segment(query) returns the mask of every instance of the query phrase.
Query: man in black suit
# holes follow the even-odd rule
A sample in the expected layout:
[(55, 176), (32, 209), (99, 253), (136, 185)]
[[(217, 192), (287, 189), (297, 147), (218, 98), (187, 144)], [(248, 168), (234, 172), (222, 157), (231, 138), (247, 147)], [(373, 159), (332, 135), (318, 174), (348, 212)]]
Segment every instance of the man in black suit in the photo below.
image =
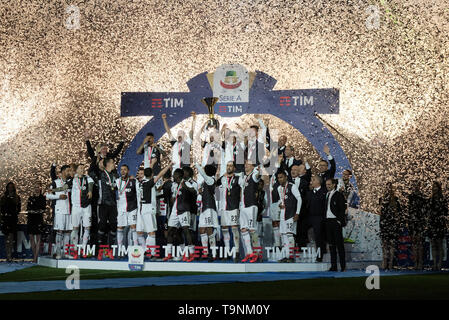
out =
[(346, 208), (346, 202), (343, 194), (336, 189), (339, 180), (333, 179), (327, 179), (326, 184), (328, 192), (326, 196), (326, 215), (325, 221), (326, 237), (330, 247), (331, 261), (331, 267), (328, 271), (338, 271), (337, 266), (337, 249), (340, 260), (341, 272), (345, 271), (346, 266), (344, 244), (342, 232), (342, 229), (346, 224), (345, 212)]
[(326, 189), (326, 183), (327, 179), (333, 179), (336, 171), (336, 165), (335, 160), (330, 153), (330, 149), (326, 143), (323, 150), (326, 155), (328, 160), (330, 164), (330, 169), (327, 162), (327, 161), (323, 159), (320, 161), (318, 167), (319, 171), (318, 176), (322, 177), (322, 185), (323, 189)]
[[(278, 146), (278, 156), (281, 155), (285, 158), (285, 152), (287, 140), (287, 136), (285, 135), (281, 135), (283, 136), (279, 137)], [(267, 136), (268, 138), (268, 135)]]
[(306, 204), (307, 193), (310, 189), (311, 173), (311, 169), (308, 163), (307, 159), (304, 159), (305, 164), (297, 165), (293, 166), (291, 171), (292, 177), (292, 182), (298, 189), (300, 193), (303, 200), (303, 204), (301, 208), (301, 213), (298, 222), (298, 227), (299, 229), (296, 236), (296, 241), (299, 248), (306, 246), (308, 241), (307, 236), (307, 225), (304, 219), (307, 215), (307, 211)]
[(293, 166), (301, 165), (303, 161), (298, 158), (294, 157), (294, 147), (290, 145), (285, 148), (285, 158), (282, 159), (281, 164), (281, 170), (287, 172), (289, 181), (292, 179), (291, 172)]
[(306, 201), (306, 206), (307, 206), (305, 223), (306, 225), (306, 230), (313, 228), (315, 242), (316, 248), (320, 248), (320, 255), (317, 257), (316, 262), (322, 262), (323, 255), (326, 251), (324, 240), (324, 234), (323, 223), (326, 211), (325, 208), (325, 204), (327, 191), (325, 188), (321, 187), (322, 183), (321, 177), (314, 175), (311, 180), (311, 185), (312, 189), (307, 192)]

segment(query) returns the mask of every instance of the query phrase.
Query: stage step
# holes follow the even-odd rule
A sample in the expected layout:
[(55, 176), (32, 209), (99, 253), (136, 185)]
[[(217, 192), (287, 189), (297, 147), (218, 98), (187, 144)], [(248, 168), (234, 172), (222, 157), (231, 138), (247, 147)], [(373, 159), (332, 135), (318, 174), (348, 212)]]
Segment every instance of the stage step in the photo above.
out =
[[(143, 271), (166, 271), (189, 272), (227, 272), (231, 273), (242, 272), (302, 272), (319, 271), (317, 272), (327, 271), (330, 267), (330, 263), (325, 262), (321, 263), (301, 263), (303, 262), (291, 263), (265, 262), (259, 263), (243, 263), (221, 262), (194, 262), (190, 263), (184, 262), (145, 262)], [(48, 257), (39, 257), (38, 264), (44, 266), (56, 268), (66, 268), (70, 266), (75, 266), (81, 269), (120, 270), (130, 270), (127, 261), (114, 261), (82, 260), (62, 259), (58, 260)], [(347, 270), (359, 270), (364, 269), (370, 265), (375, 265), (380, 266), (381, 261), (362, 261), (358, 262), (347, 262)]]

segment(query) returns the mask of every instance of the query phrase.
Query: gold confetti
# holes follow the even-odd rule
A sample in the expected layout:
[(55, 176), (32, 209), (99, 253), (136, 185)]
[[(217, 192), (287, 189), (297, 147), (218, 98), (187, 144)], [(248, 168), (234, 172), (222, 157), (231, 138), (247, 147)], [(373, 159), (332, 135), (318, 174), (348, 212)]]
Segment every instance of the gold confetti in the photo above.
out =
[[(150, 117), (120, 118), (120, 93), (127, 91), (187, 91), (186, 81), (204, 71), (212, 72), (220, 65), (226, 63), (241, 63), (251, 71), (260, 70), (277, 79), (276, 89), (336, 88), (340, 89), (340, 114), (321, 117), (339, 132), (330, 129), (349, 157), (360, 191), (362, 209), (379, 213), (377, 202), (387, 180), (393, 181), (400, 194), (408, 191), (412, 180), (421, 179), (427, 194), (434, 179), (441, 180), (444, 188), (449, 177), (448, 68), (449, 12), (446, 1), (300, 1), (286, 0), (256, 1), (252, 0), (234, 1), (32, 1), (5, 1), (0, 4), (0, 188), (4, 188), (9, 180), (15, 181), (24, 205), (31, 191), (31, 186), (38, 181), (48, 185), (50, 164), (55, 161), (59, 164), (88, 161), (84, 140), (84, 129), (92, 129), (94, 136), (93, 143), (106, 142), (112, 147), (119, 143), (121, 127), (126, 128), (127, 136), (126, 146)], [(316, 165), (319, 158), (312, 146), (290, 125), (267, 114), (264, 118), (269, 126), (279, 128), (287, 134), (298, 155), (307, 155)], [(239, 121), (243, 127), (257, 122), (250, 114), (237, 119), (221, 119), (234, 126)], [(79, 8), (78, 18), (74, 9), (66, 10), (70, 5)], [(161, 142), (167, 143), (165, 135)]]

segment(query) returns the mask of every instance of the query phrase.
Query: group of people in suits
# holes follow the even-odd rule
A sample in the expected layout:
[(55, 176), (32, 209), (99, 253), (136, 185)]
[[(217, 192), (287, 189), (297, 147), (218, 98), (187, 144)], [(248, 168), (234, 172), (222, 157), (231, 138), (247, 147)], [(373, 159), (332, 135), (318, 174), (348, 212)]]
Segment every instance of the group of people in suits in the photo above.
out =
[(299, 230), (297, 234), (297, 243), (299, 247), (305, 246), (308, 241), (308, 230), (312, 228), (316, 247), (320, 249), (320, 253), (315, 261), (322, 262), (328, 243), (331, 257), (331, 266), (330, 271), (337, 271), (337, 253), (339, 259), (341, 270), (345, 271), (346, 265), (343, 232), (343, 228), (346, 226), (347, 220), (348, 197), (349, 193), (345, 194), (345, 181), (334, 179), (336, 168), (335, 160), (330, 153), (329, 147), (326, 145), (323, 151), (326, 153), (328, 162), (323, 158), (318, 165), (318, 173), (313, 176), (307, 160), (304, 160), (304, 165), (300, 159), (292, 159), (293, 148), (289, 146), (285, 147), (285, 157), (280, 153), (280, 170), (286, 172), (291, 180), (298, 188), (303, 202), (298, 220)]

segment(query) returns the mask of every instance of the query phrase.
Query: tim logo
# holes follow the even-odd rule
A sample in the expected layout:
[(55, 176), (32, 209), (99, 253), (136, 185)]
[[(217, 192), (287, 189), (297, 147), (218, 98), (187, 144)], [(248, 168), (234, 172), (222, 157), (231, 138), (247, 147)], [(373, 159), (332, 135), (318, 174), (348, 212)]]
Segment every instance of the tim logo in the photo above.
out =
[(281, 96), (280, 99), (280, 106), (290, 106), (291, 104), (291, 97), (287, 96)]
[(162, 98), (153, 98), (151, 103), (151, 107), (154, 108), (162, 108)]
[(312, 96), (281, 96), (279, 102), (280, 107), (298, 106), (313, 105), (314, 103), (314, 97)]
[(177, 107), (183, 108), (183, 98), (152, 98), (151, 101), (151, 108), (164, 108), (162, 107), (169, 108), (179, 108)]
[(218, 112), (221, 113), (227, 113), (225, 112), (232, 113), (242, 113), (243, 111), (243, 107), (240, 105), (221, 105), (219, 106), (218, 107)]

